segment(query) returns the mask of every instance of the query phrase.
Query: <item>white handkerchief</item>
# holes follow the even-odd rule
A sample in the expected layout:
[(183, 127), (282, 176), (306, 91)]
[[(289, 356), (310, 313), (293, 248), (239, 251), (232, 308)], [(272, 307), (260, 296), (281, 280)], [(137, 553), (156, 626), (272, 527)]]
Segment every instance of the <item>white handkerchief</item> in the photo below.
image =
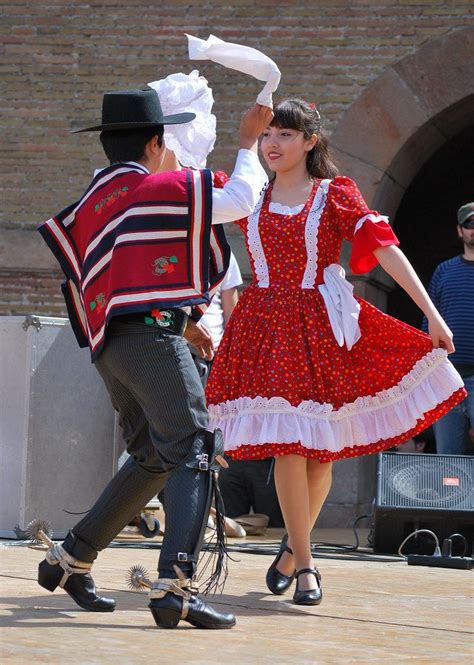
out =
[(224, 66), (252, 76), (257, 79), (267, 83), (257, 98), (257, 103), (273, 108), (272, 95), (280, 83), (281, 73), (275, 62), (258, 50), (251, 47), (223, 41), (211, 34), (206, 41), (187, 34), (190, 60), (210, 60)]

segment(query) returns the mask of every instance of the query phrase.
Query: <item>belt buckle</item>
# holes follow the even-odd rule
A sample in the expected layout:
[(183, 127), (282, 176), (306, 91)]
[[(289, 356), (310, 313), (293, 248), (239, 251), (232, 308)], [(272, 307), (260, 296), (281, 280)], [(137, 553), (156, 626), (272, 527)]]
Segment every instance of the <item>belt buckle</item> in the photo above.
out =
[(202, 471), (209, 471), (208, 454), (204, 453), (202, 453), (196, 456), (199, 460), (199, 470)]

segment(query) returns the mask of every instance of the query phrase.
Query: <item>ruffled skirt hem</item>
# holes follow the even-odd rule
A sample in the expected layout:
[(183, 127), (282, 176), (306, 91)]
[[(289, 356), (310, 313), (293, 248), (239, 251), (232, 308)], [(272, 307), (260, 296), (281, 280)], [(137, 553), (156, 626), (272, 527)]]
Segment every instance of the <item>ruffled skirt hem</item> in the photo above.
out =
[(378, 452), (394, 446), (422, 431), (446, 413), (467, 395), (461, 378), (447, 358), (444, 350), (434, 349), (418, 361), (410, 372), (396, 385), (373, 396), (364, 396), (336, 410), (329, 404), (305, 401), (295, 406), (282, 397), (242, 397), (216, 405), (209, 405), (209, 429), (219, 428), (223, 431), (226, 453), (237, 459), (261, 459), (265, 457), (292, 454), (328, 461)]

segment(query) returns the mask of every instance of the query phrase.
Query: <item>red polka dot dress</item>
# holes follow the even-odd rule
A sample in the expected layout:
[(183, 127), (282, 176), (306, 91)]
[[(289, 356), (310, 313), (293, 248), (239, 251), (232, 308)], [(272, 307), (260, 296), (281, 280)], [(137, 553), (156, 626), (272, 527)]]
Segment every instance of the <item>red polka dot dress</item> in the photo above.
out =
[(210, 417), (209, 429), (219, 428), (223, 431), (226, 451), (234, 459), (254, 459), (294, 453), (323, 461), (328, 461), (381, 451), (405, 440), (424, 429), (465, 397), (462, 380), (441, 349), (434, 349), (430, 336), (383, 313), (369, 303), (352, 295), (352, 288), (338, 263), (343, 238), (352, 241), (351, 268), (356, 273), (368, 272), (377, 264), (373, 249), (398, 243), (387, 219), (368, 208), (354, 182), (346, 177), (316, 181), (308, 201), (297, 209), (288, 209), (270, 202), (271, 185), (264, 192), (253, 214), (239, 223), (244, 231), (253, 273), (253, 282), (243, 293), (225, 330), (207, 385), (207, 398)]

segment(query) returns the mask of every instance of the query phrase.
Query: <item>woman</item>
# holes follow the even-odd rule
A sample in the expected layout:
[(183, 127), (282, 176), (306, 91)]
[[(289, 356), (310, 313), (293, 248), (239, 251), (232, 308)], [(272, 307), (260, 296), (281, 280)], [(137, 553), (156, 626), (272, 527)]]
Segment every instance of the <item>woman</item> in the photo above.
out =
[[(461, 401), (465, 395), (462, 380), (446, 358), (453, 349), (452, 336), (407, 259), (397, 247), (398, 242), (386, 218), (369, 209), (353, 181), (338, 174), (329, 158), (327, 141), (321, 131), (318, 109), (302, 100), (290, 99), (274, 108), (274, 119), (262, 137), (261, 152), (275, 177), (266, 188), (252, 216), (239, 222), (246, 236), (254, 278), (240, 300), (228, 324), (206, 389), (212, 429), (219, 426), (223, 430), (227, 454), (238, 460), (275, 456), (275, 483), (289, 538), (284, 537), (279, 554), (267, 573), (267, 585), (272, 593), (282, 594), (297, 576), (295, 604), (318, 604), (322, 597), (320, 578), (311, 556), (310, 533), (331, 486), (331, 464), (333, 460), (382, 451), (412, 437)], [(429, 320), (429, 336), (385, 314), (360, 298), (355, 298), (338, 261), (343, 238), (352, 241), (351, 269), (356, 273), (368, 272), (379, 263), (410, 295)]]

